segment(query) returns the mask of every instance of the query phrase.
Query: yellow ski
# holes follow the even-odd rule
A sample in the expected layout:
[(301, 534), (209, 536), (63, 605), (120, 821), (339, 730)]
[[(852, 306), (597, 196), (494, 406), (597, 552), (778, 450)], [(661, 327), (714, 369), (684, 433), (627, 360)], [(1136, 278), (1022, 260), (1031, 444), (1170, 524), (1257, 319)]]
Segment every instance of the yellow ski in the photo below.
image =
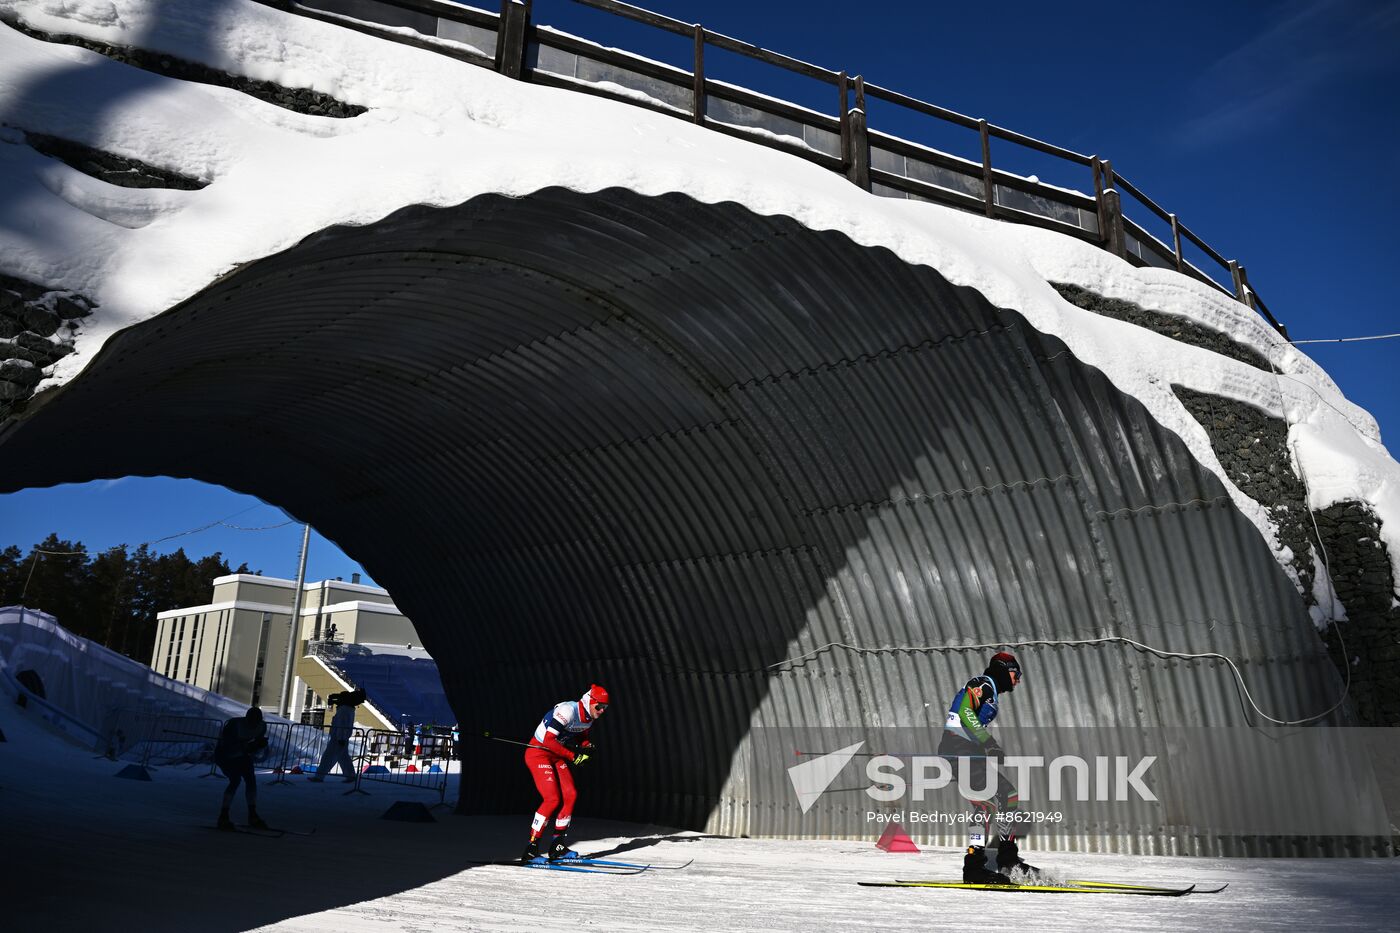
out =
[(860, 886), (911, 888), (926, 888), (960, 890), (975, 890), (1005, 892), (1076, 894), (1106, 894), (1153, 896), (1181, 896), (1191, 893), (1195, 886), (1183, 888), (1166, 888), (1135, 886), (1111, 886), (1106, 883), (1098, 886), (1069, 884), (1061, 885), (1035, 884), (993, 884), (944, 881), (919, 881), (897, 880), (890, 882), (858, 882)]
[[(1123, 889), (1174, 890), (1178, 889), (1154, 885), (1134, 884), (1074, 879), (1065, 882), (1065, 884), (1074, 886), (1113, 889)], [(1209, 894), (1218, 893), (1228, 887), (1228, 883), (1223, 883), (1213, 887), (1203, 887), (1198, 884), (1192, 886), (1191, 893), (1196, 894)]]

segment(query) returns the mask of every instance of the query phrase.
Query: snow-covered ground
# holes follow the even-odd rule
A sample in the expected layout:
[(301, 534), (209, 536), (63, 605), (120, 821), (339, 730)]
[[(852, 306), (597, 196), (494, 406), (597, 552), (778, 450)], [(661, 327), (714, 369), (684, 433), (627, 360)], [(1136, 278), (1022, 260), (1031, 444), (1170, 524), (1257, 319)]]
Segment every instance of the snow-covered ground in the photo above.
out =
[[(470, 864), (469, 860), (509, 857), (522, 847), (529, 817), (463, 817), (437, 809), (437, 823), (404, 823), (378, 818), (397, 799), (434, 803), (432, 795), (370, 782), (370, 796), (346, 795), (340, 782), (272, 784), (273, 774), (261, 775), (260, 811), (271, 824), (316, 832), (273, 839), (213, 832), (223, 780), (203, 777), (205, 769), (163, 768), (148, 782), (117, 779), (118, 765), (66, 743), (3, 695), (0, 705), (0, 818), (6, 850), (0, 877), (0, 929), (60, 931), (225, 931), (258, 929), (336, 933), (397, 933), (401, 931), (654, 931), (968, 930), (986, 928), (1027, 931), (1138, 930), (1390, 930), (1400, 902), (1400, 860), (1231, 860), (1026, 852), (1056, 875), (1157, 883), (1230, 882), (1224, 894), (1166, 898), (860, 888), (857, 880), (957, 877), (961, 855), (953, 849), (886, 855), (870, 842), (731, 839), (588, 819), (586, 782), (577, 827), (583, 851), (614, 853), (629, 860), (695, 861), (687, 870), (604, 877)], [(232, 814), (242, 821), (241, 793)]]

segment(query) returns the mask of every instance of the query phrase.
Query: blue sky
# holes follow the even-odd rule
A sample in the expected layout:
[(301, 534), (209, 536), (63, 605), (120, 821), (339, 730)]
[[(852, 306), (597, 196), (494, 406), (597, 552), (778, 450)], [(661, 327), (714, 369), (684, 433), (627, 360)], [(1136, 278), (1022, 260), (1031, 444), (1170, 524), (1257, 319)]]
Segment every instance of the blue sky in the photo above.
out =
[[(1225, 255), (1245, 263), (1256, 289), (1297, 340), (1400, 332), (1397, 232), (1388, 219), (1400, 209), (1400, 1), (1322, 0), (1108, 5), (1001, 2), (993, 6), (920, 2), (869, 4), (711, 0), (643, 0), (642, 6), (903, 92), (1078, 151), (1112, 159), (1116, 169)], [(272, 575), (294, 576), (301, 529), (276, 506), (192, 481), (125, 479), (0, 496), (0, 544), (32, 545), (51, 530), (97, 549), (124, 542), (135, 545), (225, 519), (227, 523), (156, 546), (198, 555), (218, 551)], [(1395, 398), (1399, 340), (1305, 347), (1354, 402), (1373, 412), (1387, 441), (1400, 436), (1400, 405)], [(560, 0), (536, 0), (536, 21), (689, 68), (690, 46), (685, 40)], [(835, 114), (830, 88), (732, 55), (710, 53), (708, 74)], [(975, 135), (951, 133), (872, 105), (871, 126), (977, 158)], [(992, 154), (996, 165), (1090, 191), (1088, 176), (1065, 175), (1000, 143)], [(348, 577), (361, 568), (329, 542), (313, 534), (308, 575)]]

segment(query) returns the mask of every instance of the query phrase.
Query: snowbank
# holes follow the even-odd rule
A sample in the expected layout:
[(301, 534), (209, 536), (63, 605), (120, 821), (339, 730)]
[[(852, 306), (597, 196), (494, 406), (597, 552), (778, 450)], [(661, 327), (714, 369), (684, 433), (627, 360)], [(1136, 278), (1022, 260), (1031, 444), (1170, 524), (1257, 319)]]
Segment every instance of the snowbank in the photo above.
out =
[[(1025, 315), (1032, 325), (1063, 340), (1080, 360), (1103, 371), (1119, 389), (1137, 397), (1215, 473), (1291, 572), (1269, 516), (1228, 480), (1203, 429), (1170, 391), (1173, 383), (1253, 404), (1291, 424), (1291, 444), (1316, 509), (1347, 498), (1372, 504), (1400, 579), (1400, 468), (1381, 445), (1375, 419), (1346, 400), (1323, 371), (1241, 305), (1202, 284), (1166, 270), (1136, 268), (1092, 246), (1045, 231), (1002, 223), (923, 203), (874, 197), (815, 165), (665, 116), (582, 94), (525, 84), (447, 58), (240, 0), (184, 0), (177, 6), (146, 0), (0, 0), (0, 13), (37, 29), (170, 54), (250, 77), (320, 91), (371, 109), (353, 120), (298, 115), (229, 90), (159, 78), (74, 47), (46, 43), (0, 28), (0, 122), (57, 135), (212, 182), (197, 193), (112, 189), (37, 155), (12, 134), (0, 137), (0, 271), (79, 291), (100, 305), (84, 322), (75, 353), (56, 364), (47, 386), (74, 379), (110, 335), (173, 306), (239, 264), (280, 251), (328, 225), (369, 223), (411, 203), (450, 205), (487, 193), (522, 195), (553, 185), (588, 192), (619, 185), (650, 196), (677, 191), (706, 203), (734, 200), (761, 214), (786, 215), (813, 229), (840, 231), (862, 245), (884, 247)], [(1046, 280), (1070, 283), (1222, 330), (1272, 361), (1276, 375), (1074, 307), (1059, 297)]]

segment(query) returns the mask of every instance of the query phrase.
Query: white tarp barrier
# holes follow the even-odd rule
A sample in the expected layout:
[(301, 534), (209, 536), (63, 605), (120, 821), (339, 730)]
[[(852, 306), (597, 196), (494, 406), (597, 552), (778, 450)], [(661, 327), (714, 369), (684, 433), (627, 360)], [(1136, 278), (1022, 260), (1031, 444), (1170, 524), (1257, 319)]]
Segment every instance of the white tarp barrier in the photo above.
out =
[[(146, 665), (69, 632), (48, 614), (19, 606), (0, 608), (0, 686), (11, 695), (23, 694), (27, 703), (54, 726), (97, 751), (117, 757), (150, 756), (150, 749), (139, 747), (144, 743), (165, 743), (176, 736), (163, 734), (176, 720), (187, 723), (181, 729), (209, 736), (207, 741), (188, 745), (209, 746), (223, 720), (246, 714), (247, 706), (218, 694), (163, 676)], [(20, 674), (32, 669), (42, 683), (43, 698), (22, 686)], [(307, 729), (311, 747), (300, 751), (306, 755), (317, 754), (324, 739)], [(286, 722), (276, 717), (268, 717), (269, 724)]]

